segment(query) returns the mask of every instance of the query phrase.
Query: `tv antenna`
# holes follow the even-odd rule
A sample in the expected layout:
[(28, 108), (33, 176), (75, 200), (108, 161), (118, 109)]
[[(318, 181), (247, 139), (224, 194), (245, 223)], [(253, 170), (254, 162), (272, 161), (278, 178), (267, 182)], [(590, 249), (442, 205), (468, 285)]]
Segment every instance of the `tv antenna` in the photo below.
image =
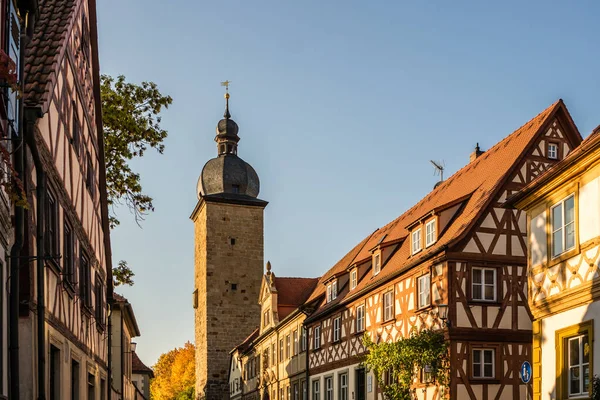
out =
[(434, 175), (440, 175), (440, 181), (441, 183), (444, 179), (444, 172), (445, 166), (443, 161), (438, 161), (430, 160), (431, 163), (434, 167)]

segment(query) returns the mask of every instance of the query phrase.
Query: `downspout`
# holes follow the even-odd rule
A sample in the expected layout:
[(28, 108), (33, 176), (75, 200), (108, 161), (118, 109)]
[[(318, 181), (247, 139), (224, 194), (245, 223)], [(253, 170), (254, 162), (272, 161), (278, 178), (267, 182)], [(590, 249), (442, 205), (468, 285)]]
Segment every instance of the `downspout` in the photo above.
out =
[(25, 132), (26, 136), (25, 138), (31, 153), (36, 173), (36, 245), (37, 249), (35, 258), (36, 262), (36, 267), (37, 283), (36, 288), (37, 310), (37, 350), (38, 358), (37, 362), (38, 370), (38, 400), (46, 400), (45, 390), (46, 388), (45, 381), (45, 361), (46, 354), (45, 331), (45, 259), (46, 251), (44, 243), (45, 231), (45, 223), (44, 206), (46, 203), (46, 178), (39, 154), (35, 137), (35, 122), (40, 115), (31, 113), (28, 111), (26, 119), (27, 125)]

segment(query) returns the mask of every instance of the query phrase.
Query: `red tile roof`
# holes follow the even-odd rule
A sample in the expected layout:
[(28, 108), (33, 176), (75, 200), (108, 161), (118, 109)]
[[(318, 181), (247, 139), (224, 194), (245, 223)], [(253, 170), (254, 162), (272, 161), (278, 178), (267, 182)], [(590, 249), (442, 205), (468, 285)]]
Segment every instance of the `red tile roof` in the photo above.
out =
[(68, 39), (69, 28), (73, 21), (74, 12), (77, 0), (45, 0), (39, 4), (40, 17), (35, 26), (33, 36), (25, 51), (24, 80), (25, 80), (24, 101), (26, 106), (40, 106), (44, 109), (56, 82), (60, 61), (63, 57)]
[[(346, 298), (357, 296), (363, 289), (374, 286), (419, 263), (461, 240), (475, 223), (497, 193), (507, 177), (541, 130), (560, 111), (576, 133), (579, 134), (562, 100), (559, 100), (552, 105), (447, 179), (399, 217), (366, 238), (325, 274), (321, 280), (323, 282), (343, 268), (347, 268), (355, 259), (360, 260), (370, 257), (370, 250), (385, 236), (385, 243), (405, 238), (410, 234), (407, 227), (431, 211), (460, 200), (465, 203), (462, 211), (440, 236), (434, 245), (418, 254), (417, 258), (410, 255), (410, 241), (405, 240), (377, 276), (366, 275), (355, 289)], [(324, 286), (319, 284), (309, 299), (313, 299), (324, 292)], [(331, 303), (321, 307), (330, 309)], [(580, 136), (574, 146), (582, 141)], [(337, 302), (345, 300), (338, 297)]]
[(275, 277), (275, 286), (277, 290), (278, 316), (280, 321), (286, 317), (295, 309), (305, 302), (313, 291), (318, 282), (319, 278), (278, 277)]
[(135, 373), (148, 374), (152, 377), (154, 376), (153, 371), (152, 369), (148, 367), (141, 361), (136, 352), (132, 352), (132, 372)]

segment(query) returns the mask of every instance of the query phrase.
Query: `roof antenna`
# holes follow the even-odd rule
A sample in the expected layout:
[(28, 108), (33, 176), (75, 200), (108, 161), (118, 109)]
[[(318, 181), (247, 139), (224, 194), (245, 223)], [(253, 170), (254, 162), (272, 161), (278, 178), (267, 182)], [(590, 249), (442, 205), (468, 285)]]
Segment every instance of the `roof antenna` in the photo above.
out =
[(436, 183), (435, 187), (434, 188), (438, 186), (444, 179), (444, 175), (445, 163), (442, 161), (436, 161), (430, 160), (431, 163), (434, 167), (434, 175), (440, 175), (440, 181)]

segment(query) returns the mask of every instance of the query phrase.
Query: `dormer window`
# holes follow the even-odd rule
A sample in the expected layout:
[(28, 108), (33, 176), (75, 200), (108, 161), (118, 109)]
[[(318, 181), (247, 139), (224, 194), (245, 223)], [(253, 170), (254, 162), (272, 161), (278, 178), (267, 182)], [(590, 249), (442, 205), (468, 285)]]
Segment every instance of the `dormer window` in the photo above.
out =
[(422, 250), (421, 228), (417, 229), (412, 232), (412, 254), (416, 254), (418, 252)]
[(263, 326), (265, 327), (269, 325), (270, 321), (270, 311), (268, 308), (263, 314)]
[(550, 143), (549, 142), (548, 147), (547, 155), (549, 159), (558, 159), (558, 144), (554, 143)]
[(437, 239), (436, 224), (436, 219), (434, 219), (426, 223), (425, 227), (426, 233), (426, 247), (428, 247), (435, 243)]
[(334, 281), (327, 285), (327, 303), (331, 302), (332, 300), (336, 299), (337, 295), (337, 280), (334, 280)]
[(380, 272), (381, 268), (381, 258), (379, 253), (373, 256), (373, 275), (377, 275)]
[(358, 270), (354, 269), (350, 272), (350, 289), (353, 290), (357, 285), (357, 271)]

